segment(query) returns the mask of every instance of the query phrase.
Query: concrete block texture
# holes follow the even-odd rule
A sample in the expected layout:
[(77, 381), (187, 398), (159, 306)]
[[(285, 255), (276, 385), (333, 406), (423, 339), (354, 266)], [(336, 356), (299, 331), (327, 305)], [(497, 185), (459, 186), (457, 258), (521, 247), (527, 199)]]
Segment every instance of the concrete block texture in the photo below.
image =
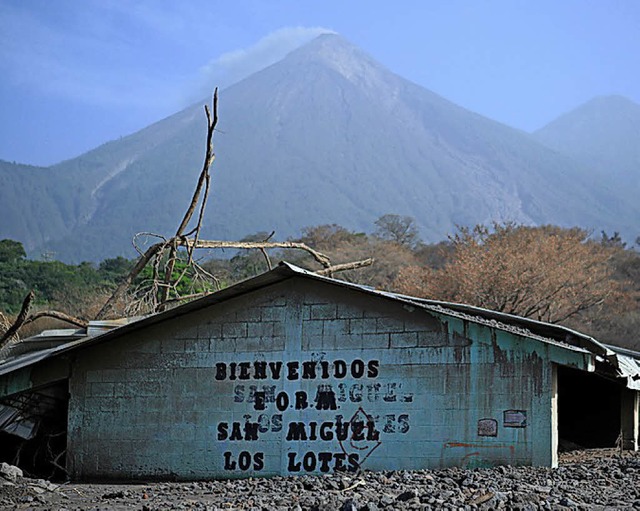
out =
[[(70, 383), (68, 456), (74, 478), (223, 478), (315, 474), (333, 471), (418, 469), (460, 465), (478, 467), (499, 464), (551, 464), (551, 434), (550, 353), (543, 342), (443, 315), (319, 282), (291, 279), (173, 319), (170, 325), (156, 325), (109, 344), (97, 345), (78, 353)], [(508, 421), (520, 420), (520, 428), (505, 423), (505, 411), (515, 410)], [(183, 327), (189, 336), (179, 335)]]

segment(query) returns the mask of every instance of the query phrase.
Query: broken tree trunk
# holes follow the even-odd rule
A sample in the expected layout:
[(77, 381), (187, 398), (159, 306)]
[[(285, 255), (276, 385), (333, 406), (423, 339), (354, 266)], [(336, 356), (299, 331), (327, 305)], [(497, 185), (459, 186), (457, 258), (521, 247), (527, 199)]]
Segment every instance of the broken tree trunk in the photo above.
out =
[(134, 280), (145, 267), (153, 257), (157, 255), (166, 244), (167, 243), (156, 243), (147, 249), (145, 253), (141, 255), (133, 269), (129, 273), (126, 278), (122, 280), (116, 289), (98, 313), (96, 317), (97, 320), (104, 319), (112, 310), (117, 302), (124, 297), (127, 290), (130, 287)]
[[(177, 256), (178, 244), (178, 239), (184, 237), (184, 232), (192, 218), (204, 188), (204, 196), (201, 205), (197, 224), (190, 234), (193, 234), (196, 241), (199, 237), (205, 208), (208, 197), (210, 185), (210, 175), (209, 170), (215, 159), (215, 154), (213, 144), (213, 137), (218, 120), (218, 89), (216, 88), (214, 92), (213, 101), (213, 115), (207, 105), (205, 105), (205, 112), (207, 119), (207, 139), (206, 152), (202, 169), (190, 204), (178, 228), (170, 246), (168, 260), (164, 270), (164, 280), (157, 310), (160, 311), (165, 309), (164, 303), (169, 299), (170, 293), (172, 276)], [(189, 250), (189, 262), (191, 262), (193, 249)]]
[[(328, 256), (303, 243), (287, 241), (283, 242), (273, 242), (269, 241), (273, 233), (263, 242), (254, 242), (201, 240), (200, 235), (205, 209), (209, 195), (211, 178), (210, 169), (215, 159), (213, 140), (218, 120), (218, 92), (216, 88), (213, 95), (212, 110), (206, 104), (205, 112), (207, 119), (207, 141), (204, 162), (192, 197), (186, 212), (173, 237), (169, 239), (159, 236), (163, 241), (153, 245), (143, 253), (130, 273), (120, 284), (99, 312), (95, 319), (104, 319), (114, 312), (116, 304), (122, 301), (138, 276), (150, 262), (154, 261), (152, 284), (133, 303), (148, 305), (152, 311), (162, 311), (170, 304), (184, 300), (177, 291), (178, 286), (190, 270), (215, 282), (215, 278), (200, 268), (193, 259), (194, 249), (259, 249), (265, 257), (268, 268), (273, 267), (266, 250), (273, 249), (294, 249), (306, 251), (324, 268), (318, 273), (331, 276), (336, 272), (364, 267), (373, 263), (372, 259), (333, 266)], [(177, 277), (173, 275), (179, 256), (179, 248), (186, 249), (187, 256), (186, 265)], [(196, 227), (185, 233), (198, 207), (200, 203)], [(202, 296), (202, 292), (192, 293), (188, 297)]]
[(13, 324), (9, 325), (7, 329), (0, 339), (0, 355), (4, 353), (10, 344), (19, 340), (18, 333), (22, 327), (39, 319), (44, 317), (48, 317), (69, 323), (82, 328), (88, 327), (88, 322), (82, 319), (57, 311), (50, 310), (40, 311), (30, 315), (29, 313), (32, 304), (35, 298), (35, 293), (31, 290), (24, 300), (22, 305), (21, 310)]
[(21, 310), (13, 324), (9, 327), (0, 339), (0, 351), (9, 344), (27, 319), (32, 302), (35, 297), (35, 293), (31, 290), (24, 299)]

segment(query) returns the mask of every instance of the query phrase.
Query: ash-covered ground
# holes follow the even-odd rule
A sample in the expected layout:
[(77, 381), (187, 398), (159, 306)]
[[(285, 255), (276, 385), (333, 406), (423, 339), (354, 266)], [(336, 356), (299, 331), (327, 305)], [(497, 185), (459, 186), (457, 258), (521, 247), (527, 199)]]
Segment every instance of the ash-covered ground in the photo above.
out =
[(559, 468), (554, 469), (530, 467), (502, 467), (470, 470), (456, 469), (345, 474), (314, 477), (307, 476), (297, 477), (168, 483), (106, 484), (51, 483), (19, 476), (11, 467), (4, 466), (0, 478), (0, 509), (39, 510), (190, 510), (324, 510), (366, 511), (407, 509), (416, 510), (443, 510), (502, 509), (509, 510), (568, 509), (611, 510), (640, 509), (640, 453), (625, 453), (621, 456), (616, 450), (591, 450), (563, 454)]

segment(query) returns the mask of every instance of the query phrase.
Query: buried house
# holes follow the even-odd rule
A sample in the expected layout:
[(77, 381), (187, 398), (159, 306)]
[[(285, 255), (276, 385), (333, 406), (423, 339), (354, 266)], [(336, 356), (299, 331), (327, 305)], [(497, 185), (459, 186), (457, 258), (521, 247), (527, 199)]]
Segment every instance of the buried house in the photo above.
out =
[(609, 347), (570, 329), (462, 305), (437, 302), (382, 292), (317, 275), (284, 263), (272, 271), (185, 305), (94, 335), (62, 336), (62, 342), (51, 338), (30, 351), (23, 346), (0, 363), (0, 456), (10, 463), (26, 452), (55, 463), (75, 479), (108, 478), (226, 478), (326, 473), (338, 470), (390, 470), (507, 464), (556, 465), (559, 439), (589, 447), (615, 446), (618, 441), (631, 450), (638, 447), (639, 354)]

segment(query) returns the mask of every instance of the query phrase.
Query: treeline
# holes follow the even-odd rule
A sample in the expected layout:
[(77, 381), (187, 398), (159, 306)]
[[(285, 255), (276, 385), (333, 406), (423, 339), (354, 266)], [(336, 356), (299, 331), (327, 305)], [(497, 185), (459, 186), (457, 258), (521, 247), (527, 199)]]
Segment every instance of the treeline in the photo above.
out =
[[(397, 215), (385, 215), (378, 219), (373, 233), (354, 232), (337, 225), (324, 225), (304, 228), (299, 241), (329, 256), (334, 264), (373, 257), (376, 261), (372, 266), (339, 274), (338, 278), (378, 288), (432, 299), (459, 302), (569, 326), (604, 341), (640, 350), (640, 274), (640, 253), (623, 241), (618, 234), (594, 236), (582, 229), (551, 226), (532, 227), (510, 224), (461, 228), (445, 241), (433, 244), (422, 243), (413, 218)], [(133, 267), (134, 261), (122, 258), (108, 259), (97, 265), (86, 263), (76, 265), (28, 260), (20, 243), (3, 239), (0, 243), (0, 311), (10, 316), (17, 313), (26, 294), (34, 289), (39, 307), (55, 309), (79, 317), (91, 319), (118, 283)], [(198, 264), (217, 278), (219, 287), (224, 287), (268, 270), (267, 262), (259, 250), (239, 251), (232, 256), (211, 253)], [(285, 260), (310, 269), (321, 268), (308, 254), (291, 250), (270, 253), (273, 260)], [(263, 241), (269, 237), (269, 233), (255, 233), (242, 241)], [(148, 269), (133, 285), (144, 288), (144, 281), (152, 270)], [(214, 288), (199, 284), (195, 292)], [(184, 285), (186, 295), (190, 280), (186, 279)]]
[(0, 241), (0, 312), (10, 316), (18, 313), (25, 297), (32, 289), (35, 293), (36, 305), (40, 307), (56, 308), (72, 315), (90, 316), (94, 305), (114, 288), (117, 282), (131, 269), (133, 262), (125, 258), (108, 259), (97, 265), (86, 262), (76, 265), (70, 265), (57, 261), (40, 261), (28, 260), (22, 244), (16, 241), (6, 239)]

